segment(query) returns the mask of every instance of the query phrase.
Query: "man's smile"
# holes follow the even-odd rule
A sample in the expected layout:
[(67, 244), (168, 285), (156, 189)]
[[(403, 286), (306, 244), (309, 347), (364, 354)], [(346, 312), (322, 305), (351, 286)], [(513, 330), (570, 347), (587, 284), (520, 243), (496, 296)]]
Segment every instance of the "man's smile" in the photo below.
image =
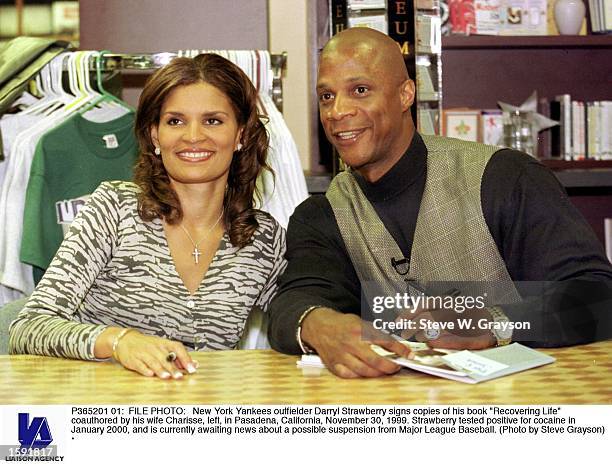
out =
[(334, 140), (340, 145), (349, 145), (357, 141), (360, 137), (366, 130), (368, 128), (364, 128), (360, 129), (357, 129), (341, 131), (334, 131), (333, 136)]

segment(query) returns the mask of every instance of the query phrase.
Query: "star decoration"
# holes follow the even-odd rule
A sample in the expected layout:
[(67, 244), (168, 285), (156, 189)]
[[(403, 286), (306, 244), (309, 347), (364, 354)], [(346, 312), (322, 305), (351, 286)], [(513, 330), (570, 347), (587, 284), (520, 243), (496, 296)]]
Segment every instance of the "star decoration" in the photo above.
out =
[(538, 113), (537, 112), (537, 101), (538, 103), (537, 91), (535, 91), (518, 107), (499, 101), (498, 104), (504, 113), (509, 113), (518, 110), (520, 111), (531, 112), (532, 124), (532, 132), (534, 152), (537, 153), (537, 147), (538, 135), (540, 131), (559, 125), (559, 122), (558, 122)]
[(461, 124), (455, 127), (455, 132), (456, 130), (457, 134), (466, 135), (470, 130), (471, 129), (469, 125), (466, 125), (464, 121), (462, 119)]

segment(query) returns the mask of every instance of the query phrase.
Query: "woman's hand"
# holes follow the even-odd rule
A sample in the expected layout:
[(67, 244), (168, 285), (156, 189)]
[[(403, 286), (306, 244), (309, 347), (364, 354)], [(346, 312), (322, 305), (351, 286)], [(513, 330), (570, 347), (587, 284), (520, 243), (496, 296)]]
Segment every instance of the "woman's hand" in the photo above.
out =
[[(191, 373), (196, 371), (198, 363), (192, 359), (182, 343), (159, 337), (145, 335), (133, 329), (128, 330), (111, 327), (105, 330), (98, 338), (95, 345), (95, 356), (99, 358), (107, 358), (112, 356), (124, 367), (149, 377), (155, 376), (165, 379), (171, 378), (178, 379), (183, 378), (184, 372)], [(113, 355), (113, 343), (115, 347)], [(175, 358), (170, 355), (174, 354)]]
[[(154, 336), (144, 335), (136, 331), (130, 331), (123, 336), (116, 346), (115, 353), (117, 361), (125, 367), (146, 376), (155, 376), (165, 379), (171, 378), (178, 379), (183, 377), (183, 370), (192, 373), (196, 371), (196, 362), (191, 358), (182, 343)], [(174, 359), (170, 357), (171, 353), (175, 355)]]

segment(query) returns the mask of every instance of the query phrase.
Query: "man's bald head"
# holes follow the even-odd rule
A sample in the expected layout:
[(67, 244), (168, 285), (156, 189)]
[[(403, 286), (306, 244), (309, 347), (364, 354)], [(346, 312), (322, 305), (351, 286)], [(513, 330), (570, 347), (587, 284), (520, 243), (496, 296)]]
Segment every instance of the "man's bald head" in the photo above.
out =
[(336, 148), (346, 164), (358, 171), (370, 182), (374, 182), (390, 169), (406, 151), (412, 139), (414, 128), (410, 110), (414, 101), (415, 91), (414, 82), (409, 78), (400, 48), (391, 38), (373, 29), (355, 28), (343, 31), (332, 38), (325, 47), (321, 56), (317, 82), (320, 118), (327, 137)]
[(400, 83), (409, 78), (399, 44), (385, 34), (371, 28), (355, 27), (343, 31), (335, 35), (325, 46), (321, 55), (321, 61), (330, 58), (338, 58), (339, 56), (350, 57), (372, 63), (380, 71), (381, 75), (395, 83)]

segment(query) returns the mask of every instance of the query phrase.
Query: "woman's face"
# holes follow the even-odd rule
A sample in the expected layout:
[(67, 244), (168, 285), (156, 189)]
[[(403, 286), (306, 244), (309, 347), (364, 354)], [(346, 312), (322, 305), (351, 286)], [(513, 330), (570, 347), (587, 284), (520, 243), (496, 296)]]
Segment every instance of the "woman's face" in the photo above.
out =
[(242, 130), (238, 125), (236, 116), (228, 97), (216, 87), (204, 82), (199, 82), (194, 84), (177, 87), (168, 95), (161, 109), (159, 125), (151, 129), (151, 136), (155, 145), (160, 148), (162, 160), (173, 186), (177, 184), (195, 184), (219, 182), (225, 185), (233, 155), (240, 140)]

